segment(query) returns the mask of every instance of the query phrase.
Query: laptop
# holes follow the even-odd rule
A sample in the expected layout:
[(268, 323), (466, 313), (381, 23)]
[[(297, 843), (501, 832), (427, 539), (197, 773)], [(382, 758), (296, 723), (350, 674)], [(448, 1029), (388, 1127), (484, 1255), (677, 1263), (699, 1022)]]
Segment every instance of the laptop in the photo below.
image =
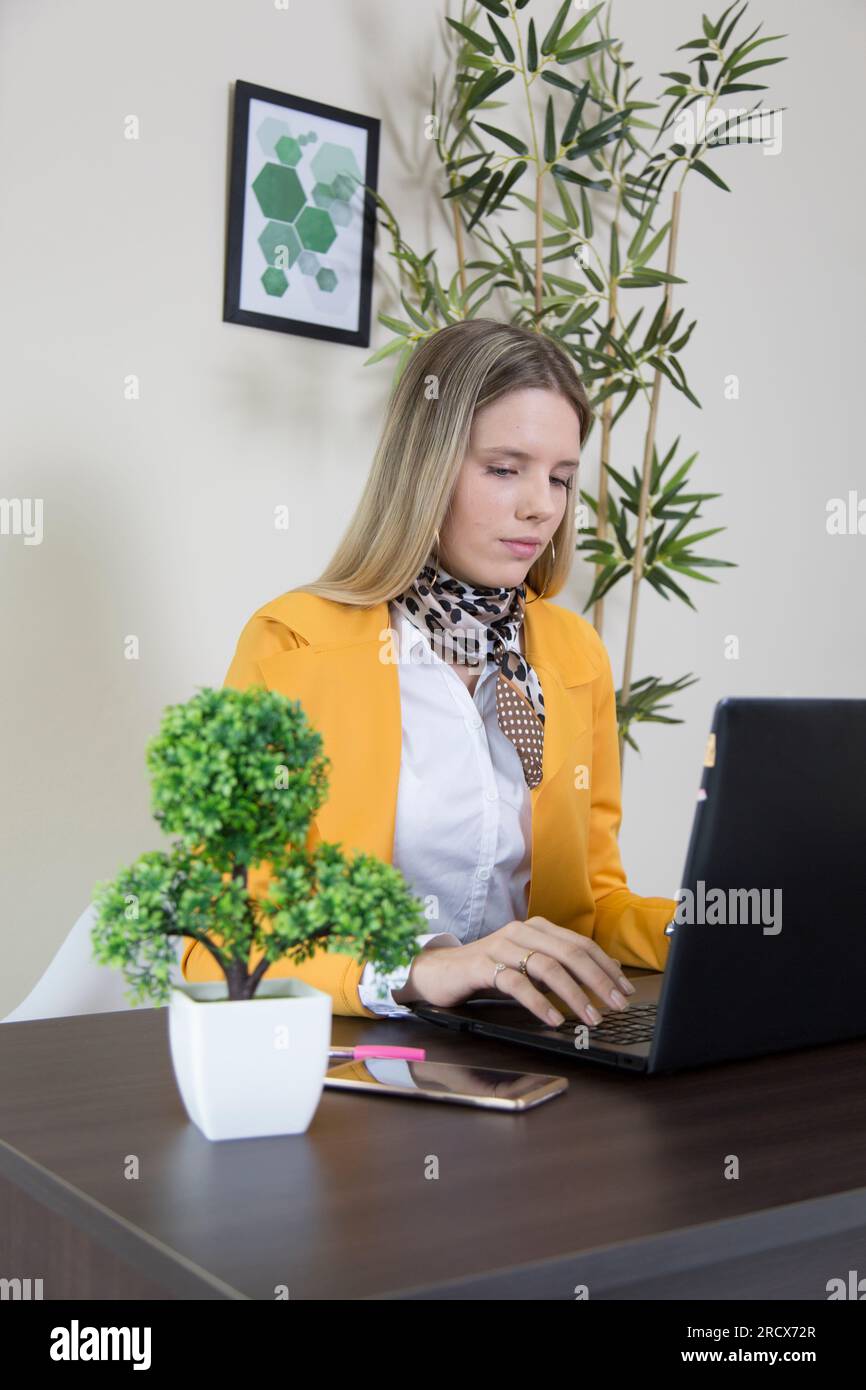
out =
[(722, 698), (715, 707), (674, 918), (666, 928), (670, 946), (664, 972), (624, 972), (637, 989), (624, 1012), (606, 1005), (595, 1028), (572, 1016), (556, 1027), (546, 1025), (513, 999), (475, 999), (447, 1009), (419, 1001), (410, 1006), (418, 1017), (454, 1029), (500, 1039), (578, 1060), (651, 1075), (866, 1036), (866, 698)]

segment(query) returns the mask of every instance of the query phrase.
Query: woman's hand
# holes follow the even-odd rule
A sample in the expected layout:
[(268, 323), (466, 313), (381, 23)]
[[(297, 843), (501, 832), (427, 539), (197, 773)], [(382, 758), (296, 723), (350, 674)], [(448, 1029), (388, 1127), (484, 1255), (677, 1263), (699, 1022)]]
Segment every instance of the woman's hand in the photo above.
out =
[[(628, 1008), (624, 995), (635, 991), (622, 974), (620, 962), (608, 956), (592, 939), (554, 924), (539, 915), (523, 921), (516, 920), (474, 942), (455, 946), (421, 950), (414, 959), (406, 985), (392, 996), (402, 1005), (420, 1000), (448, 1008), (478, 994), (495, 992), (511, 996), (542, 1021), (554, 1025), (564, 1022), (561, 1014), (550, 1004), (540, 989), (548, 989), (572, 1008), (574, 1014), (594, 1026), (602, 1019), (576, 981), (580, 981), (619, 1010)], [(526, 966), (526, 975), (519, 970), (519, 963), (529, 952), (533, 952)], [(494, 982), (495, 963), (503, 962), (508, 968), (498, 971)]]

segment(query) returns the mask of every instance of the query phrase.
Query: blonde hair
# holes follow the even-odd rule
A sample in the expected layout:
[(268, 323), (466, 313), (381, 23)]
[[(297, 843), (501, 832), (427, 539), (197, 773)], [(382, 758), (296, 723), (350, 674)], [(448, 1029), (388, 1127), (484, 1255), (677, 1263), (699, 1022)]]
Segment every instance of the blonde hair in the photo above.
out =
[[(521, 327), (483, 319), (468, 319), (440, 329), (415, 350), (392, 394), (370, 473), (356, 511), (327, 567), (317, 579), (294, 590), (361, 607), (374, 606), (407, 590), (430, 554), (446, 513), (468, 446), (474, 412), (512, 391), (534, 387), (556, 391), (571, 402), (578, 416), (582, 445), (593, 418), (586, 392), (566, 351), (551, 339)], [(570, 502), (554, 535), (555, 561), (548, 545), (527, 573), (526, 582), (538, 593), (554, 594), (566, 584), (575, 550), (575, 516)], [(437, 394), (427, 391), (432, 377)]]

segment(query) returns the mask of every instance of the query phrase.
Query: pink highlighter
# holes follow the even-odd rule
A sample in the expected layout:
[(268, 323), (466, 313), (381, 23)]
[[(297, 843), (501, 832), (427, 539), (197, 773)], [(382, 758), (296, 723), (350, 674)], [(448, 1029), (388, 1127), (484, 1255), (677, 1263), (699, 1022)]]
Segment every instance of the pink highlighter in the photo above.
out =
[(382, 1058), (394, 1058), (408, 1060), (426, 1060), (426, 1049), (390, 1046), (372, 1045), (360, 1045), (348, 1048), (332, 1047), (329, 1051), (329, 1056), (353, 1059)]

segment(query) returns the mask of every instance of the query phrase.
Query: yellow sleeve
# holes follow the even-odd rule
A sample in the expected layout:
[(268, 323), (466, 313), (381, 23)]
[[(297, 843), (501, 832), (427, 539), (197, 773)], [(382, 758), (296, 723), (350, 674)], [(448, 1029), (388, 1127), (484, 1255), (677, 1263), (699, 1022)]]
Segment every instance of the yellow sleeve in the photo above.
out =
[(603, 654), (604, 670), (593, 696), (593, 759), (590, 790), (589, 875), (595, 906), (593, 938), (607, 954), (627, 965), (664, 970), (671, 939), (664, 936), (664, 927), (675, 917), (676, 900), (662, 897), (642, 897), (629, 890), (621, 860), (617, 837), (622, 816), (621, 799), (621, 779), (615, 689), (609, 657), (603, 643), (598, 639), (599, 653)]
[[(296, 978), (330, 995), (334, 1014), (344, 1016), (356, 1015), (372, 1018), (380, 1016), (361, 1005), (358, 988), (365, 964), (341, 952), (330, 952), (320, 945), (309, 959), (297, 964), (284, 957), (271, 965), (262, 978), (268, 980), (287, 977)], [(243, 628), (223, 686), (240, 690), (266, 684), (259, 663), (267, 657), (298, 648), (301, 644), (296, 633), (279, 621), (254, 615)], [(221, 981), (225, 977), (210, 952), (193, 938), (184, 938), (187, 943), (181, 962), (181, 973), (189, 982)], [(263, 861), (248, 875), (248, 886), (251, 898), (259, 899), (265, 895), (271, 877), (269, 861)], [(306, 849), (311, 850), (320, 838), (312, 823)], [(262, 950), (251, 952), (248, 968), (252, 972), (262, 955)], [(306, 711), (311, 723), (315, 727), (315, 711)], [(214, 943), (219, 946), (219, 936), (214, 934)]]

